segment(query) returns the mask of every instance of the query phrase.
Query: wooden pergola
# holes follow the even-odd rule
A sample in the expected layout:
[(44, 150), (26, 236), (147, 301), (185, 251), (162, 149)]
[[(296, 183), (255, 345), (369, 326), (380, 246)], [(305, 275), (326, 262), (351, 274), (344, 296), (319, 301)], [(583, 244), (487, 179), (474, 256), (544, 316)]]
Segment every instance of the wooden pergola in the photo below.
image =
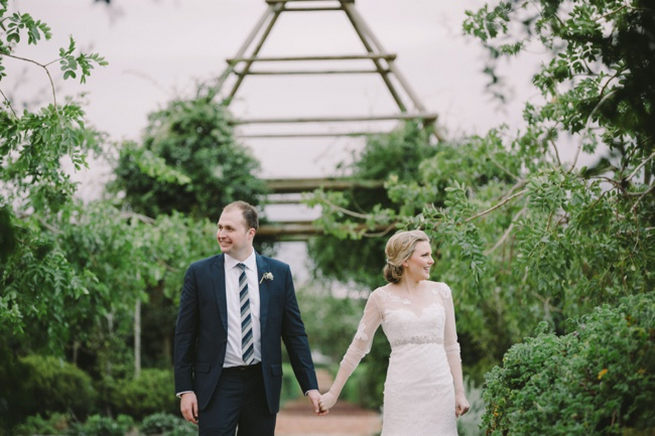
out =
[[(431, 129), (436, 140), (442, 140), (436, 125), (437, 114), (428, 111), (395, 64), (396, 54), (387, 52), (358, 11), (353, 0), (265, 0), (267, 7), (234, 56), (226, 60), (227, 66), (218, 79), (218, 87), (229, 103), (233, 100), (247, 76), (267, 76), (365, 75), (381, 78), (397, 109), (391, 113), (342, 116), (306, 116), (246, 118), (236, 118), (231, 121), (234, 126), (257, 125), (283, 125), (287, 126), (336, 124), (342, 127), (337, 130), (308, 131), (304, 129), (237, 134), (241, 138), (273, 139), (278, 138), (361, 136), (386, 132), (382, 130), (374, 131), (351, 128), (358, 123), (371, 122), (414, 120)], [(282, 13), (321, 12), (343, 12), (363, 47), (363, 53), (357, 54), (306, 55), (292, 56), (260, 56), (261, 50)], [(291, 179), (287, 180), (268, 180), (272, 192), (296, 193), (309, 192), (316, 188), (331, 189), (370, 188), (382, 186), (380, 181), (358, 181), (350, 179)], [(266, 225), (259, 232), (271, 236), (286, 236), (293, 239), (304, 238), (316, 233), (310, 220)], [(339, 65), (338, 67), (316, 68), (327, 63)], [(361, 68), (367, 61), (371, 61), (369, 68)], [(288, 69), (278, 67), (281, 65), (291, 65)], [(348, 64), (358, 66), (347, 68)]]
[[(349, 123), (365, 121), (418, 120), (426, 126), (434, 126), (438, 115), (427, 111), (419, 98), (395, 64), (397, 55), (386, 51), (356, 8), (353, 0), (265, 0), (267, 7), (233, 58), (226, 59), (227, 66), (219, 78), (218, 85), (221, 89), (229, 77), (237, 78), (225, 94), (229, 102), (235, 97), (246, 76), (279, 75), (356, 75), (365, 74), (380, 77), (399, 110), (395, 113), (354, 116), (344, 116), (268, 118), (234, 119), (234, 125), (261, 124), (333, 123)], [(283, 13), (306, 12), (324, 12), (327, 11), (343, 11), (365, 49), (363, 54), (308, 55), (296, 56), (265, 57), (259, 55), (262, 48), (279, 18)], [(361, 136), (372, 132), (347, 130), (342, 132), (276, 133), (262, 133), (243, 137), (272, 138), (306, 136)], [(338, 61), (342, 64), (370, 59), (371, 68), (346, 68), (312, 69), (305, 66), (314, 62)], [(259, 66), (269, 63), (295, 64), (296, 68), (284, 69), (273, 69)], [(440, 138), (435, 125), (435, 135)]]

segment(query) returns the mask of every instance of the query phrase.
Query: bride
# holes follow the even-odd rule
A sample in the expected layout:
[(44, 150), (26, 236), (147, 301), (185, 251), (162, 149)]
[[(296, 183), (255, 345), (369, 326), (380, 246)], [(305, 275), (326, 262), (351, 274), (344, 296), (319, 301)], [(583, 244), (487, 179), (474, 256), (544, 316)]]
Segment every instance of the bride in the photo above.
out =
[(321, 396), (320, 405), (322, 410), (328, 410), (333, 407), (345, 383), (360, 361), (370, 350), (374, 334), (380, 324), (392, 348), (384, 390), (383, 425), (382, 436), (457, 435), (456, 418), (467, 412), (470, 407), (464, 392), (459, 346), (456, 333), (454, 309), (450, 288), (444, 283), (429, 281), (430, 269), (434, 262), (428, 236), (420, 230), (397, 232), (387, 243), (385, 251), (387, 258), (383, 276), (390, 283), (370, 293), (360, 324), (353, 340), (344, 356), (334, 381), (328, 392)]

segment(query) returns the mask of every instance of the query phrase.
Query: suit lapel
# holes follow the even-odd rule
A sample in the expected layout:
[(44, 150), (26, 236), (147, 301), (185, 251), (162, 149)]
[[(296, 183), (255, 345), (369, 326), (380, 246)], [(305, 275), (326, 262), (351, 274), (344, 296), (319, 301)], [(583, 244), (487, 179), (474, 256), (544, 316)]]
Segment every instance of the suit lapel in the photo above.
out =
[(227, 331), (227, 318), (226, 295), (224, 260), (224, 255), (222, 254), (216, 257), (216, 261), (212, 263), (212, 272), (211, 276), (213, 279), (214, 288), (213, 290), (216, 297), (217, 305), (220, 319), (226, 333)]
[(257, 274), (259, 286), (260, 306), (260, 323), (262, 334), (263, 336), (264, 327), (266, 324), (268, 313), (271, 290), (268, 289), (270, 280), (262, 280), (263, 275), (267, 272), (271, 271), (265, 259), (257, 253), (256, 254)]

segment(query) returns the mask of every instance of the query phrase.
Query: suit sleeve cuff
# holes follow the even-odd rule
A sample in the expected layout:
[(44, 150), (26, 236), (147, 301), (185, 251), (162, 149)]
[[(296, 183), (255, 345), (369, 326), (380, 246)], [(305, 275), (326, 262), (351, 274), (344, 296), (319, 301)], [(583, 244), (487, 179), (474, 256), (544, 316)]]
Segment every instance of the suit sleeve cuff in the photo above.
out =
[(182, 395), (186, 393), (190, 393), (194, 391), (187, 390), (189, 391), (183, 391), (176, 393), (176, 397), (179, 398), (181, 398)]

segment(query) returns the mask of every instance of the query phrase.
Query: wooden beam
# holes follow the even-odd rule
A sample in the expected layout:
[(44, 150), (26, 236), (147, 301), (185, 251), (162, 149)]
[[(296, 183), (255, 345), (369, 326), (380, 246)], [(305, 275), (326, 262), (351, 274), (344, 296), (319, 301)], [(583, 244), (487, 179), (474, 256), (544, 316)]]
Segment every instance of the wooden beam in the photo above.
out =
[[(324, 234), (323, 230), (314, 225), (313, 221), (299, 222), (284, 222), (261, 224), (256, 234), (261, 237), (267, 237), (279, 240), (306, 240), (313, 236), (321, 235)], [(379, 226), (372, 230), (375, 232), (384, 232), (389, 230), (389, 226)], [(362, 230), (367, 227), (363, 224), (358, 226), (356, 230)]]
[[(269, 4), (268, 8), (270, 11), (271, 17), (259, 41), (250, 55), (250, 58), (256, 58), (263, 45), (271, 31), (280, 14), (280, 10), (284, 7), (284, 4), (279, 4), (273, 5)], [(236, 80), (229, 95), (229, 100), (232, 100), (244, 79), (246, 75), (238, 75)], [(246, 62), (241, 72), (247, 72), (252, 65), (252, 62)], [(235, 66), (235, 64), (229, 64), (227, 65)], [(244, 54), (236, 56), (240, 57)]]
[[(235, 71), (235, 74), (240, 75), (313, 75), (346, 74), (363, 74), (380, 73), (376, 70), (366, 69), (336, 69), (332, 70), (271, 70), (267, 71), (263, 70), (257, 71)], [(382, 73), (389, 73), (390, 69), (384, 69)]]
[(257, 232), (257, 236), (293, 236), (304, 235), (302, 236), (314, 235), (323, 233), (310, 222), (302, 224), (300, 223), (270, 223), (261, 225)]
[(318, 11), (342, 11), (343, 7), (296, 7), (292, 8), (285, 8), (280, 11), (285, 12), (297, 12), (301, 11), (303, 12)]
[[(265, 22), (273, 16), (274, 12), (274, 6), (269, 4), (266, 10), (252, 29), (239, 49), (234, 57), (243, 57), (247, 49), (252, 43), (254, 39)], [(234, 71), (234, 65), (228, 63), (227, 67), (219, 77), (217, 84), (217, 89), (221, 89), (227, 79)]]
[(278, 124), (301, 123), (343, 122), (376, 121), (399, 120), (405, 120), (418, 119), (433, 122), (437, 119), (438, 115), (433, 113), (403, 113), (399, 114), (364, 116), (338, 116), (328, 117), (286, 118), (265, 118), (239, 119), (231, 120), (230, 123), (234, 125), (249, 124)]
[[(375, 50), (368, 41), (365, 34), (366, 30), (359, 27), (360, 23), (351, 11), (354, 9), (354, 5), (348, 5), (342, 4), (343, 8), (355, 31), (360, 38), (365, 48), (369, 53), (384, 52), (384, 50), (382, 49)], [(394, 85), (387, 74), (383, 73), (383, 66), (378, 59), (373, 58), (372, 60), (382, 79), (401, 112), (406, 112), (407, 108), (396, 90)], [(388, 61), (389, 69), (393, 69), (393, 62)], [(418, 110), (423, 111), (425, 110), (421, 107), (417, 107)]]
[[(330, 0), (266, 0), (266, 3), (271, 4), (281, 3), (302, 2), (326, 2)], [(354, 0), (335, 0), (341, 3), (354, 3)]]
[(387, 134), (390, 132), (374, 131), (356, 131), (352, 132), (308, 132), (304, 133), (300, 132), (288, 133), (272, 133), (250, 134), (236, 135), (240, 138), (258, 138), (262, 139), (287, 138), (321, 137), (357, 137), (373, 135)]
[(275, 62), (298, 61), (321, 61), (344, 60), (364, 60), (377, 59), (394, 60), (397, 55), (395, 54), (374, 54), (352, 55), (347, 54), (343, 55), (330, 55), (308, 56), (293, 56), (271, 57), (245, 57), (229, 58), (225, 60), (229, 64), (233, 64), (241, 62), (251, 63), (254, 62)]
[(289, 193), (310, 192), (320, 188), (328, 190), (343, 190), (355, 188), (361, 188), (370, 189), (384, 187), (384, 182), (375, 180), (359, 180), (340, 178), (300, 178), (298, 179), (266, 179), (265, 182), (269, 190), (274, 193)]

